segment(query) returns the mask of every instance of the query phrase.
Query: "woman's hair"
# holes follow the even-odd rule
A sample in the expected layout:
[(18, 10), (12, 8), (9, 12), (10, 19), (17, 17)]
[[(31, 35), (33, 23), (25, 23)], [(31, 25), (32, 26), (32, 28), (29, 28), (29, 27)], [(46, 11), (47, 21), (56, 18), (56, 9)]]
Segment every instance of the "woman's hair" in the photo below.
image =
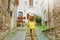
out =
[(34, 16), (29, 16), (29, 20), (31, 21), (34, 21)]

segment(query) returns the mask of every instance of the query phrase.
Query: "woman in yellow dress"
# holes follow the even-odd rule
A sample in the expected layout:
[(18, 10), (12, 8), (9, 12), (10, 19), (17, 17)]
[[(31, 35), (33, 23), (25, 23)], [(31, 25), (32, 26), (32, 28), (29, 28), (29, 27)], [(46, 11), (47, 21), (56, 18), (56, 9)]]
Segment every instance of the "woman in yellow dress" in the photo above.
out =
[(34, 16), (29, 16), (29, 20), (28, 24), (30, 31), (31, 36), (32, 38), (35, 32), (35, 25)]

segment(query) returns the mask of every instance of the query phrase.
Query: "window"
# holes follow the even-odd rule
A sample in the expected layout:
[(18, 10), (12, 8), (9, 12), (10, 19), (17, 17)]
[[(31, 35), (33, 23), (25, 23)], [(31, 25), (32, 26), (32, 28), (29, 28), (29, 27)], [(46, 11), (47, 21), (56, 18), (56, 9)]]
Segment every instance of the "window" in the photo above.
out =
[(29, 6), (33, 6), (33, 0), (29, 0)]
[(12, 17), (12, 11), (10, 11), (10, 17)]
[(19, 5), (19, 0), (16, 0), (16, 5)]

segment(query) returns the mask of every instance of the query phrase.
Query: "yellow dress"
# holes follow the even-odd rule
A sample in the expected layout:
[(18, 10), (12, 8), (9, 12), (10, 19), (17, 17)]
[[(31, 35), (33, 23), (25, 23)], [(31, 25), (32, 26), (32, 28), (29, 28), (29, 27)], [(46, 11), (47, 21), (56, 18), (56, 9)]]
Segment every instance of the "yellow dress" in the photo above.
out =
[(35, 23), (36, 22), (32, 21), (33, 22), (29, 21), (29, 27), (30, 29), (34, 29), (35, 27)]

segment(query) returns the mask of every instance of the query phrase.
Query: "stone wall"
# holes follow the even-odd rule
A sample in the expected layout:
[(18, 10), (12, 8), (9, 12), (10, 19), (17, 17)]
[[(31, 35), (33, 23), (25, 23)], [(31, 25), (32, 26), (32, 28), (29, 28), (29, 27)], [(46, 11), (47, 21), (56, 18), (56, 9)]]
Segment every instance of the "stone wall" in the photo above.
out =
[(10, 8), (11, 20), (11, 28), (12, 28), (16, 27), (17, 15), (17, 6), (15, 0), (11, 0), (10, 3)]
[(8, 11), (9, 11), (8, 6), (8, 0), (0, 0), (0, 40), (7, 34), (10, 29), (10, 15)]
[(54, 2), (53, 1), (54, 5), (54, 27), (50, 29), (42, 31), (45, 32), (46, 34), (46, 35), (49, 39), (50, 40), (60, 40), (60, 0), (53, 0)]
[(56, 31), (56, 40), (60, 40), (60, 0), (54, 0), (54, 26), (57, 27), (55, 31)]

